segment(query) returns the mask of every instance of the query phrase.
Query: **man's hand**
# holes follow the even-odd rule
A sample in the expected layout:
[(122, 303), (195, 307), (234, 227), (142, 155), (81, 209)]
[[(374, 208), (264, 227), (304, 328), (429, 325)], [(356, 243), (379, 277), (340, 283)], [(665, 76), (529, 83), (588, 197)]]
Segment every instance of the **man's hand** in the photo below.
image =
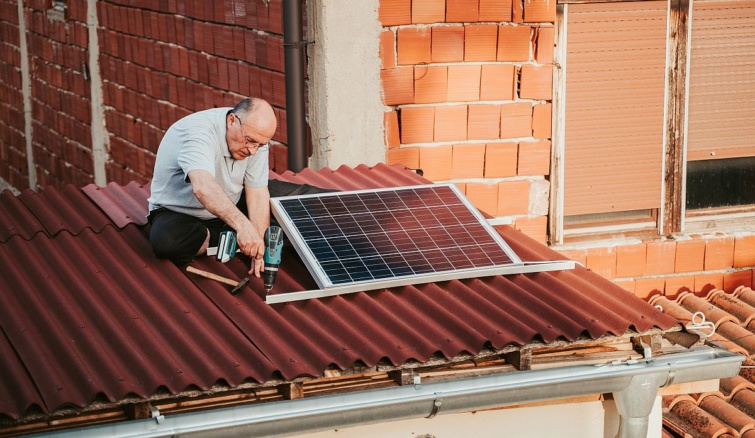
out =
[[(260, 232), (260, 223), (254, 223), (241, 212), (217, 183), (211, 173), (204, 170), (193, 170), (188, 174), (194, 193), (207, 210), (222, 220), (236, 231), (237, 245), (239, 249), (253, 260), (249, 274), (260, 277), (263, 270), (264, 243), (263, 238), (264, 228)], [(269, 215), (269, 205), (267, 209)]]
[(259, 278), (264, 268), (264, 263), (263, 258), (265, 249), (263, 239), (249, 221), (248, 225), (242, 229), (237, 229), (237, 244), (241, 251), (252, 259), (249, 275), (254, 275)]

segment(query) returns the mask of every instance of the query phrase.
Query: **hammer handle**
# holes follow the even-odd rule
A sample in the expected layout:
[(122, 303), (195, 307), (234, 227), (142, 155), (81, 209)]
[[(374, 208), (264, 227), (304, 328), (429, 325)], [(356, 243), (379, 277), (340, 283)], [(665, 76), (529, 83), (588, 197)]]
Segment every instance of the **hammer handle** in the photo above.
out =
[(186, 267), (187, 272), (191, 272), (204, 277), (235, 287), (239, 284), (237, 281), (227, 278), (220, 276), (216, 274), (195, 268), (191, 266)]

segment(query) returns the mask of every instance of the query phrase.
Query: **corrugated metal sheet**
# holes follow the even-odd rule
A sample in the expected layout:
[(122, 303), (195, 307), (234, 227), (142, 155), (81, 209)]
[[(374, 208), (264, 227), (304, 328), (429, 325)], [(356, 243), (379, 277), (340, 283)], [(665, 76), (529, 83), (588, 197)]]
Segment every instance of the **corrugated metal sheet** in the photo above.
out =
[(108, 184), (105, 189), (93, 184), (85, 187), (82, 189), (87, 196), (108, 215), (118, 228), (122, 228), (131, 223), (135, 223), (139, 225), (145, 225), (147, 222), (145, 206), (150, 195), (150, 188), (135, 182), (132, 182), (124, 186), (113, 183)]
[[(145, 191), (109, 185), (91, 199), (78, 189), (63, 189), (71, 211), (57, 221), (62, 232), (33, 234), (30, 239), (8, 239), (0, 245), (0, 257), (6, 263), (0, 277), (0, 364), (6, 372), (0, 373), (0, 415), (18, 419), (31, 411), (52, 412), (68, 405), (87, 406), (97, 399), (115, 401), (131, 396), (147, 398), (164, 390), (174, 394), (195, 387), (206, 389), (217, 383), (265, 382), (274, 377), (320, 376), (332, 365), (344, 369), (361, 362), (370, 367), (385, 359), (398, 366), (411, 359), (424, 362), (439, 355), (449, 358), (463, 352), (476, 354), (486, 347), (499, 348), (536, 341), (570, 340), (674, 326), (678, 321), (582, 267), (572, 271), (491, 277), (412, 286), (291, 303), (266, 305), (261, 279), (253, 279), (249, 288), (236, 296), (228, 294), (229, 286), (184, 272), (167, 261), (154, 259), (145, 229), (127, 221), (146, 215)], [(280, 175), (284, 180), (345, 189), (428, 183), (416, 174), (399, 167), (382, 165)], [(315, 288), (314, 282), (294, 250), (287, 247), (274, 291), (291, 292)], [(505, 239), (524, 260), (561, 259), (560, 255), (507, 226), (499, 228)], [(192, 265), (231, 278), (244, 278), (248, 269), (241, 256), (224, 265), (209, 257), (199, 257)], [(49, 211), (59, 204), (57, 197), (37, 195), (34, 212)], [(102, 210), (112, 215), (122, 229), (101, 225)], [(110, 204), (130, 205), (137, 198), (144, 211), (132, 207), (110, 208)], [(56, 216), (39, 212), (43, 223)]]

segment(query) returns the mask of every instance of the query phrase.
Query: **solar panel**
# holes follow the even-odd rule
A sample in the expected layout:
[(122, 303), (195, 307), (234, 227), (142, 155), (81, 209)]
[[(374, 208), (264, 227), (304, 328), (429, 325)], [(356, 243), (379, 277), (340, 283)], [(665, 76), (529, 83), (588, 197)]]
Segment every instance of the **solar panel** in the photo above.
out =
[[(271, 199), (273, 213), (315, 280), (321, 290), (298, 296), (299, 299), (404, 285), (513, 272), (512, 267), (522, 272), (523, 262), (453, 184), (434, 184), (393, 188), (350, 191), (275, 198)], [(267, 302), (291, 301), (284, 294), (268, 295)]]

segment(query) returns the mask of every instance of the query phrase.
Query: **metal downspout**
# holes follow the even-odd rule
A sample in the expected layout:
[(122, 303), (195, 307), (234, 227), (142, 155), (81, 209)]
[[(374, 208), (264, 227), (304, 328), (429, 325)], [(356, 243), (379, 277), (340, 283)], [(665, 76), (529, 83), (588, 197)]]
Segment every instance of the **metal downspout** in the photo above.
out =
[(285, 70), (287, 129), (288, 169), (294, 172), (301, 172), (307, 165), (305, 104), (304, 83), (304, 65), (303, 58), (305, 42), (302, 37), (302, 0), (283, 0), (282, 4), (283, 20), (283, 35)]
[(646, 359), (595, 365), (581, 365), (549, 369), (517, 372), (456, 380), (334, 395), (249, 405), (172, 415), (162, 415), (154, 408), (153, 418), (50, 433), (45, 437), (159, 437), (199, 436), (204, 437), (285, 436), (414, 418), (429, 418), (440, 415), (594, 394), (613, 393), (621, 416), (619, 438), (646, 437), (648, 416), (659, 387), (672, 384), (731, 377), (737, 374), (744, 357), (726, 350), (707, 347), (698, 347), (685, 352)]

